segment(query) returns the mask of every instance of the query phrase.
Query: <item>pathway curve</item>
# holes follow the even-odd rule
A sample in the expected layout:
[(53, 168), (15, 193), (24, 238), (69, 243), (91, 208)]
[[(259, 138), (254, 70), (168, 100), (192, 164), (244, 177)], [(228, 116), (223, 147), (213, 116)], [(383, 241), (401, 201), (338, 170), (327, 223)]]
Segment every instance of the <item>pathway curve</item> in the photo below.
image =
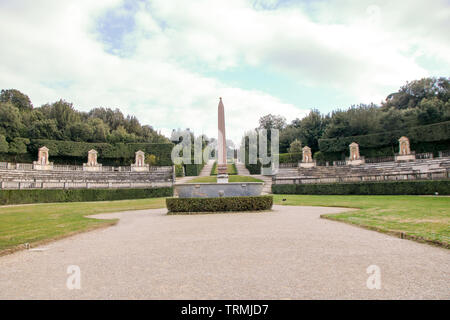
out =
[[(165, 209), (124, 212), (97, 216), (106, 218), (117, 217), (121, 220), (115, 226), (78, 235), (48, 244), (39, 251), (23, 251), (0, 257), (0, 299), (268, 299), (450, 299), (449, 281), (450, 277), (450, 250), (435, 247), (320, 218), (320, 214), (341, 212), (349, 209), (312, 207), (274, 206), (273, 212), (168, 216)], [(81, 273), (81, 290), (68, 290), (66, 284), (68, 276), (67, 269), (70, 265), (79, 266)], [(368, 289), (366, 283), (369, 276), (366, 269), (372, 265), (379, 267), (381, 272), (381, 290)]]

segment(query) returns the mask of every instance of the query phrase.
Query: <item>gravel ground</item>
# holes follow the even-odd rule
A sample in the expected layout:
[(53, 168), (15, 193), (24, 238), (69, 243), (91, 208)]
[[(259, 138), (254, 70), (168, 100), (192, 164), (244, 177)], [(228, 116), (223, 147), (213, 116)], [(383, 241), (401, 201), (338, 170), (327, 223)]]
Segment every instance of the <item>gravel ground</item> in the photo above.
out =
[[(95, 217), (117, 217), (121, 220), (116, 226), (81, 234), (52, 243), (33, 251), (23, 251), (0, 257), (0, 299), (414, 299), (450, 299), (450, 250), (400, 239), (337, 222), (318, 218), (320, 214), (340, 212), (347, 209), (311, 207), (274, 206), (274, 212), (179, 216), (165, 216), (166, 209), (125, 212), (99, 215)], [(80, 266), (81, 274), (81, 289), (69, 290), (66, 286), (68, 265)], [(372, 264), (381, 269), (381, 289), (367, 289), (366, 282), (369, 276), (365, 271)]]

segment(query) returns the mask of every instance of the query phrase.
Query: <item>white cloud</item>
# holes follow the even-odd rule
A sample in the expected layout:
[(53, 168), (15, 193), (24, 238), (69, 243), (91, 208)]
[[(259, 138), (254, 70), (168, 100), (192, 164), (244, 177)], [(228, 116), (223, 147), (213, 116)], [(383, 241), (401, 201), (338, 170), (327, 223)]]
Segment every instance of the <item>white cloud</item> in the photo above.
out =
[(94, 32), (96, 20), (108, 9), (120, 7), (121, 1), (71, 1), (43, 0), (38, 3), (31, 1), (13, 1), (0, 3), (0, 39), (2, 46), (0, 53), (0, 88), (16, 88), (28, 94), (36, 105), (63, 98), (74, 103), (77, 108), (84, 110), (97, 106), (120, 107), (124, 113), (136, 114), (142, 123), (150, 124), (168, 134), (174, 127), (191, 127), (195, 132), (215, 136), (218, 97), (223, 96), (226, 110), (227, 134), (236, 142), (244, 131), (257, 126), (258, 117), (269, 113), (283, 114), (289, 121), (306, 113), (303, 106), (296, 106), (264, 92), (229, 86), (212, 77), (202, 76), (202, 70), (212, 71), (248, 65), (290, 75), (301, 86), (318, 87), (338, 89), (355, 98), (355, 102), (380, 101), (392, 88), (396, 89), (406, 81), (429, 75), (430, 71), (416, 61), (423, 56), (439, 61), (443, 75), (448, 74), (450, 62), (449, 41), (444, 35), (450, 19), (448, 6), (439, 1), (424, 4), (420, 1), (409, 1), (407, 6), (401, 1), (349, 1), (316, 2), (307, 9), (301, 6), (277, 6), (273, 0), (259, 2), (239, 0), (219, 1), (201, 0), (195, 1), (157, 0), (141, 4), (135, 16), (136, 28), (123, 39), (133, 44), (124, 48), (136, 48), (133, 52), (121, 57), (109, 54)]

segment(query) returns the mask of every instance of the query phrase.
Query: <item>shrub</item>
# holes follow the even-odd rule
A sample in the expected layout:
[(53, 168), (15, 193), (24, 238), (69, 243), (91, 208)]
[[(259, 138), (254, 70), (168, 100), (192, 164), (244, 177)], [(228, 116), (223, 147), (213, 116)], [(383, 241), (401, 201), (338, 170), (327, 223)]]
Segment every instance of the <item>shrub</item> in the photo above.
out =
[(100, 201), (106, 201), (132, 199), (136, 199), (160, 197), (167, 197), (173, 195), (173, 187), (162, 187), (160, 188), (138, 189), (63, 189), (41, 189), (19, 190), (1, 190), (0, 195), (0, 205), (16, 204), (39, 203), (62, 202)]
[(394, 147), (396, 152), (398, 151), (398, 139), (402, 136), (407, 136), (410, 140), (412, 145), (422, 143), (426, 143), (444, 141), (448, 142), (450, 135), (450, 121), (438, 123), (429, 125), (413, 127), (406, 129), (365, 135), (341, 137), (329, 139), (319, 139), (319, 145), (320, 151), (326, 153), (343, 152), (347, 151), (351, 142), (356, 142), (360, 145), (361, 151), (361, 155), (366, 155), (362, 153), (362, 149), (374, 149), (389, 146)]
[(0, 135), (0, 153), (7, 153), (9, 148), (9, 145), (4, 135)]
[(185, 176), (198, 176), (200, 173), (204, 165), (204, 163), (200, 164), (185, 164)]
[(184, 167), (180, 164), (176, 165), (175, 166), (175, 176), (178, 177), (184, 177)]
[(301, 152), (299, 153), (285, 153), (279, 154), (279, 163), (297, 163), (302, 160), (302, 154)]
[(425, 181), (397, 181), (375, 182), (345, 183), (319, 184), (272, 184), (272, 192), (275, 194), (299, 194), (322, 195), (433, 195), (436, 191), (441, 195), (450, 195), (450, 180), (427, 180)]
[(216, 198), (166, 198), (166, 205), (169, 211), (169, 214), (175, 214), (181, 212), (223, 212), (238, 211), (236, 212), (245, 211), (258, 211), (271, 209), (273, 204), (273, 196), (267, 195), (263, 196), (228, 197)]

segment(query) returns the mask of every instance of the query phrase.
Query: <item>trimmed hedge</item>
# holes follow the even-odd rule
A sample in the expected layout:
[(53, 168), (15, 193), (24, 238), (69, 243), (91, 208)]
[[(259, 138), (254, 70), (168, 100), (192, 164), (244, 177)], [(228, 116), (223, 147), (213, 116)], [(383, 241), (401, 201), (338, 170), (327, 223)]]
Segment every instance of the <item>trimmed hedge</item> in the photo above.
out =
[(302, 153), (281, 153), (283, 154), (279, 154), (279, 163), (297, 163), (302, 160)]
[(184, 165), (185, 169), (185, 176), (198, 176), (203, 168), (205, 164), (203, 163), (201, 164), (186, 164)]
[(104, 201), (123, 200), (173, 196), (173, 187), (160, 187), (162, 188), (139, 189), (63, 189), (41, 189), (19, 190), (0, 190), (0, 205), (37, 203), (64, 202)]
[[(357, 136), (351, 136), (328, 139), (319, 139), (319, 149), (324, 153), (344, 152), (348, 150), (349, 146), (352, 142), (357, 142), (360, 146), (361, 149), (372, 149), (389, 146), (393, 146), (395, 148), (395, 152), (398, 152), (398, 140), (401, 136), (405, 136), (409, 138), (412, 146), (415, 144), (445, 141), (450, 141), (450, 121), (444, 122), (428, 125), (413, 127), (402, 130)], [(361, 150), (361, 155), (364, 155)]]
[(434, 195), (436, 191), (441, 195), (450, 195), (450, 180), (422, 180), (418, 181), (401, 181), (371, 182), (349, 183), (315, 184), (272, 184), (272, 193), (277, 194), (298, 194), (321, 195)]
[(103, 143), (90, 143), (84, 142), (64, 141), (40, 139), (34, 139), (28, 146), (28, 152), (35, 156), (39, 147), (45, 146), (49, 148), (50, 160), (56, 163), (64, 163), (79, 164), (86, 162), (88, 150), (95, 149), (98, 153), (99, 163), (106, 165), (129, 165), (134, 162), (135, 152), (141, 150), (148, 154), (152, 154), (156, 156), (156, 165), (161, 166), (167, 166), (172, 165), (171, 156), (171, 152), (173, 147), (173, 143), (119, 143), (115, 144)]
[(243, 211), (258, 211), (271, 209), (273, 204), (273, 196), (267, 195), (263, 196), (255, 196), (233, 197), (211, 198), (166, 198), (166, 204), (169, 214), (175, 214), (181, 212), (227, 212), (234, 211), (238, 212)]

